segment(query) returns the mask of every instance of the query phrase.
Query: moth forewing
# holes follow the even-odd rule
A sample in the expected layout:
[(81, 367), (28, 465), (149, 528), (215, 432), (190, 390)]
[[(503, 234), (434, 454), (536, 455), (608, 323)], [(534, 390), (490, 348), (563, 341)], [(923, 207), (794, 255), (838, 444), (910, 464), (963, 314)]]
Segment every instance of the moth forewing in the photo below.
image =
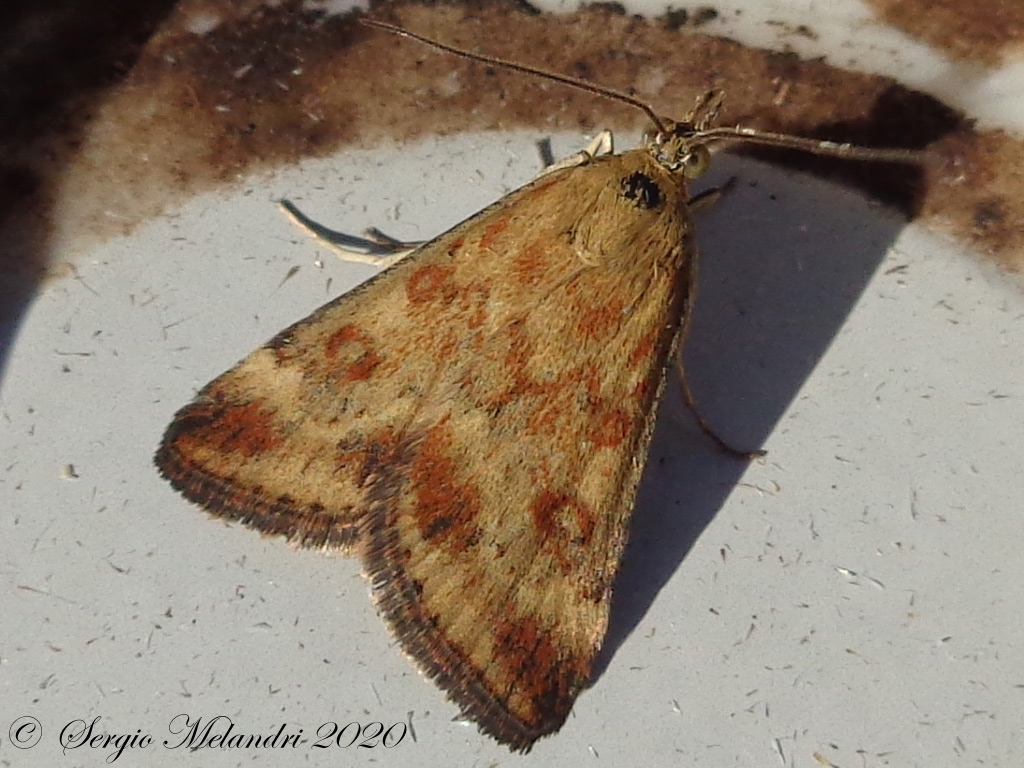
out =
[[(374, 480), (364, 527), (367, 566), (381, 609), (407, 652), (484, 731), (515, 749), (528, 749), (536, 739), (559, 728), (588, 680), (606, 630), (612, 583), (618, 568), (664, 376), (684, 312), (692, 245), (685, 187), (642, 152), (631, 152), (560, 171), (535, 182), (465, 225), (481, 237), (457, 255), (486, 260), (490, 286), (515, 295), (517, 308), (477, 339), (471, 353), (438, 373), (437, 387), (425, 395), (401, 442)], [(447, 234), (410, 258), (416, 261), (449, 244)], [(563, 210), (566, 196), (575, 202), (570, 215)], [(468, 295), (464, 284), (453, 295)]]
[(212, 512), (308, 544), (359, 543), (383, 613), (407, 652), (483, 730), (519, 750), (561, 726), (590, 673), (606, 629), (609, 603), (666, 367), (684, 314), (692, 243), (686, 186), (643, 150), (598, 158), (544, 176), (415, 251), (411, 256), (285, 331), (206, 387), (175, 419), (156, 458), (161, 470), (184, 495)]

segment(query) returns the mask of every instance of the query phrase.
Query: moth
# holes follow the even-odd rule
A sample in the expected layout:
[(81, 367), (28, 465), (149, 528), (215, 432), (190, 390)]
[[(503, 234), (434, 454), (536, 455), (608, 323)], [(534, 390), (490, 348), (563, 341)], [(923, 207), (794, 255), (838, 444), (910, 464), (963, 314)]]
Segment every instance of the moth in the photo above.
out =
[(655, 129), (642, 147), (616, 155), (606, 131), (593, 144), (285, 330), (210, 383), (174, 417), (155, 456), (156, 466), (175, 489), (210, 513), (306, 547), (346, 551), (362, 558), (380, 612), (407, 654), (483, 732), (519, 752), (560, 728), (590, 677), (608, 625), (610, 601), (667, 371), (685, 333), (694, 281), (695, 253), (689, 182), (707, 171), (712, 149), (741, 140), (843, 157), (894, 162), (916, 161), (912, 151), (866, 149), (715, 124), (722, 97), (707, 93), (681, 121), (668, 120), (634, 98), (585, 82), (461, 51), (380, 22), (366, 23), (451, 52), (617, 98), (645, 110)]

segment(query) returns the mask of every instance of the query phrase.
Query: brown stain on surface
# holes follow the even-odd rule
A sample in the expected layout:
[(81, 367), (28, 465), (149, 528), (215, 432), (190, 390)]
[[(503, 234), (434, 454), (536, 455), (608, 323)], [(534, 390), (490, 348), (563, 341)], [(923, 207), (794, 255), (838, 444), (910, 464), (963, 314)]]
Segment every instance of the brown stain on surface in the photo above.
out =
[[(3, 95), (0, 111), (0, 319), (14, 317), (46, 267), (52, 245), (52, 206), (60, 190), (65, 168), (81, 152), (94, 111), (130, 74), (146, 54), (147, 42), (173, 12), (174, 0), (110, 0), (99, 9), (93, 4), (76, 0), (53, 0), (41, 4), (27, 0), (7, 0), (0, 5), (0, 91)], [(0, 364), (5, 350), (0, 336)]]
[(976, 62), (988, 66), (997, 66), (1013, 56), (1019, 56), (1024, 46), (1024, 4), (1017, 0), (977, 0), (971, 3), (960, 0), (868, 0), (882, 19), (930, 45), (940, 49), (952, 58)]
[[(45, 232), (58, 193), (64, 201), (63, 227), (78, 245), (132, 230), (140, 222), (174, 208), (203, 190), (237, 184), (241, 177), (349, 146), (370, 147), (385, 137), (405, 141), (428, 135), (528, 127), (545, 131), (642, 128), (645, 119), (626, 105), (445, 55), (358, 24), (352, 17), (330, 17), (295, 0), (271, 5), (190, 0), (180, 3), (127, 60), (116, 84), (90, 96), (61, 92), (34, 111), (32, 99), (5, 130), (20, 137), (0, 151), (0, 172), (21, 213), (4, 235), (24, 243), (26, 227)], [(843, 71), (818, 61), (753, 49), (660, 19), (649, 21), (598, 6), (567, 15), (537, 14), (519, 3), (453, 3), (449, 4), (379, 3), (372, 14), (453, 44), (546, 69), (599, 80), (602, 85), (636, 93), (663, 114), (681, 116), (697, 93), (716, 86), (728, 94), (721, 122), (875, 145), (927, 148), (936, 162), (916, 176), (905, 168), (773, 154), (773, 159), (840, 177), (985, 251), (1014, 271), (1024, 263), (1024, 144), (997, 131), (977, 132), (960, 114), (884, 78)], [(988, 37), (1019, 41), (1021, 5), (1007, 1), (965, 5), (948, 0), (907, 15), (908, 3), (879, 3), (886, 13), (908, 16), (971, 38), (970, 50), (983, 50)], [(1006, 215), (984, 227), (976, 226), (972, 213), (980, 199), (996, 194)], [(221, 20), (203, 35), (192, 31), (202, 16)], [(978, 182), (987, 174), (998, 178), (994, 193)], [(138, 22), (141, 36), (154, 23), (152, 15)], [(7, 250), (8, 258), (28, 258), (24, 248)]]

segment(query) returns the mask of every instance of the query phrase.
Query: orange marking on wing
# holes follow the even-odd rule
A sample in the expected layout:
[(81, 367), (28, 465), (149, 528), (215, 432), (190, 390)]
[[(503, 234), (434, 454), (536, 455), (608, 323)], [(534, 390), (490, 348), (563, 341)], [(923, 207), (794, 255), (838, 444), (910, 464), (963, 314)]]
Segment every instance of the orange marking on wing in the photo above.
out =
[(594, 514), (590, 507), (574, 496), (545, 489), (539, 493), (530, 508), (530, 515), (543, 542), (543, 549), (552, 553), (559, 562), (563, 572), (568, 576), (576, 568), (578, 557), (577, 553), (588, 546), (593, 535), (595, 524)]
[(524, 285), (537, 285), (545, 279), (544, 268), (549, 265), (546, 248), (538, 241), (532, 241), (524, 246), (521, 250), (516, 253), (511, 266), (512, 272), (518, 282)]
[(459, 237), (450, 244), (447, 252), (450, 257), (454, 256), (457, 252), (461, 250), (464, 244), (464, 237)]
[(489, 248), (493, 243), (497, 236), (507, 230), (509, 223), (507, 218), (501, 218), (496, 221), (487, 227), (480, 239), (479, 244), (480, 248)]
[(567, 533), (575, 539), (582, 539), (584, 544), (593, 534), (595, 524), (593, 514), (588, 506), (575, 497), (565, 493), (557, 493), (545, 488), (538, 495), (531, 507), (530, 514), (538, 531), (546, 542), (565, 538)]
[(509, 702), (518, 716), (528, 723), (537, 724), (545, 715), (541, 712), (553, 702), (561, 703), (571, 699), (567, 694), (566, 677), (574, 681), (577, 670), (570, 667), (568, 676), (554, 674), (556, 670), (565, 664), (558, 647), (549, 634), (544, 632), (537, 620), (528, 616), (516, 615), (508, 621), (495, 623), (495, 641), (502, 650), (502, 664), (509, 683)]
[[(374, 351), (371, 338), (357, 327), (350, 324), (342, 327), (336, 331), (330, 336), (325, 345), (325, 354), (328, 358), (335, 359), (344, 353), (347, 358), (356, 358), (348, 363), (342, 378), (350, 382), (368, 380), (382, 360), (381, 356)], [(357, 355), (352, 354), (350, 344), (362, 352)]]
[(559, 183), (561, 180), (556, 174), (555, 176), (537, 184), (533, 189), (531, 193), (528, 197), (525, 197), (526, 200), (536, 197), (543, 196), (544, 193), (552, 187)]
[(359, 485), (364, 486), (378, 474), (381, 468), (391, 462), (393, 452), (398, 442), (398, 435), (392, 427), (385, 427), (368, 436), (364, 441), (356, 438), (338, 443), (336, 447), (335, 463), (338, 469), (356, 475)]
[(535, 396), (548, 395), (553, 398), (566, 389), (560, 382), (542, 382), (535, 379), (530, 373), (530, 360), (534, 351), (533, 341), (520, 323), (515, 323), (506, 330), (509, 340), (509, 348), (505, 355), (505, 370), (513, 374), (514, 380), (504, 400), (512, 399), (526, 395)]
[[(565, 416), (567, 405), (564, 401), (560, 402), (553, 397), (543, 406), (539, 405), (530, 411), (527, 423), (524, 430), (526, 434), (537, 436), (541, 435), (550, 436), (559, 434), (559, 418)], [(541, 394), (542, 386), (534, 382), (530, 394)], [(558, 390), (553, 390), (556, 395)]]
[(655, 345), (657, 338), (657, 332), (653, 331), (644, 336), (634, 349), (629, 358), (629, 365), (634, 368), (647, 360), (654, 353)]
[(522, 326), (518, 321), (508, 327), (506, 331), (509, 338), (509, 348), (505, 355), (505, 367), (507, 371), (519, 372), (524, 370), (532, 348), (530, 341)]
[(617, 408), (607, 408), (604, 413), (600, 414), (594, 424), (589, 436), (592, 443), (596, 446), (602, 448), (612, 448), (620, 446), (629, 436), (634, 419), (621, 409)]
[[(471, 329), (477, 329), (483, 326), (487, 322), (488, 314), (486, 306), (481, 304), (476, 306), (474, 310), (467, 320), (467, 327)], [(479, 342), (483, 339), (478, 334), (474, 334), (474, 339)]]
[(410, 276), (406, 285), (406, 294), (409, 302), (413, 304), (420, 304), (437, 301), (448, 304), (457, 294), (457, 287), (452, 279), (456, 267), (442, 265), (430, 264), (420, 268)]
[(476, 545), (482, 535), (476, 523), (482, 512), (479, 491), (471, 484), (460, 479), (458, 467), (452, 457), (453, 444), (451, 430), (446, 418), (428, 431), (413, 459), (410, 475), (415, 501), (414, 517), (421, 534), (425, 540), (439, 540), (458, 552)]
[(469, 313), (466, 322), (467, 327), (471, 329), (477, 329), (485, 324), (489, 316), (488, 302), (491, 292), (490, 286), (482, 282), (476, 282), (466, 286), (460, 296), (460, 306)]
[(606, 338), (617, 330), (622, 320), (625, 303), (622, 299), (611, 298), (600, 304), (592, 304), (582, 311), (580, 315), (579, 330), (588, 337), (598, 339)]
[(458, 350), (465, 338), (465, 333), (460, 329), (447, 327), (443, 333), (438, 329), (434, 329), (432, 338), (429, 341), (429, 345), (433, 352), (439, 359), (446, 360), (456, 358)]
[(345, 376), (346, 380), (350, 381), (360, 381), (369, 379), (373, 373), (374, 369), (380, 364), (381, 360), (380, 356), (371, 351), (369, 351), (348, 367)]
[[(179, 441), (193, 442), (198, 446), (212, 449), (218, 453), (235, 453), (247, 457), (256, 456), (279, 447), (286, 441), (274, 425), (275, 413), (262, 407), (259, 403), (254, 401), (240, 404), (226, 403), (210, 406), (210, 423), (203, 429), (180, 437)], [(192, 450), (181, 450), (182, 454), (190, 455)]]
[(651, 383), (646, 379), (645, 379), (638, 382), (633, 391), (634, 398), (646, 402), (646, 399), (651, 395), (652, 391)]
[(504, 370), (512, 379), (511, 384), (490, 399), (486, 408), (493, 413), (499, 411), (512, 402), (529, 398), (535, 399), (528, 410), (524, 432), (536, 435), (550, 435), (557, 432), (559, 419), (574, 409), (574, 403), (569, 402), (574, 396), (575, 387), (572, 379), (548, 380), (539, 380), (532, 375), (530, 362), (533, 354), (533, 345), (530, 337), (518, 323), (506, 329), (509, 343), (505, 356)]
[(565, 494), (558, 494), (546, 489), (540, 492), (532, 506), (530, 512), (538, 532), (545, 538), (554, 536), (557, 530), (556, 525), (556, 515), (567, 500)]
[(593, 402), (600, 400), (602, 388), (602, 374), (600, 369), (595, 365), (589, 365), (582, 370), (577, 377), (587, 395), (588, 399)]

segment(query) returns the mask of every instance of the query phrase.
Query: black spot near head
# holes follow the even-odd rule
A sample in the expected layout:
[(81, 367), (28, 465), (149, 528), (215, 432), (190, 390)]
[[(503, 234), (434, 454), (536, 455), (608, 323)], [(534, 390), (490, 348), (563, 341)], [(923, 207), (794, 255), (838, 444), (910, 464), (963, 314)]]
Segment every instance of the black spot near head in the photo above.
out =
[(634, 201), (637, 206), (646, 210), (655, 209), (661, 205), (662, 197), (659, 186), (652, 178), (641, 172), (634, 172), (624, 179), (622, 186), (624, 197)]

